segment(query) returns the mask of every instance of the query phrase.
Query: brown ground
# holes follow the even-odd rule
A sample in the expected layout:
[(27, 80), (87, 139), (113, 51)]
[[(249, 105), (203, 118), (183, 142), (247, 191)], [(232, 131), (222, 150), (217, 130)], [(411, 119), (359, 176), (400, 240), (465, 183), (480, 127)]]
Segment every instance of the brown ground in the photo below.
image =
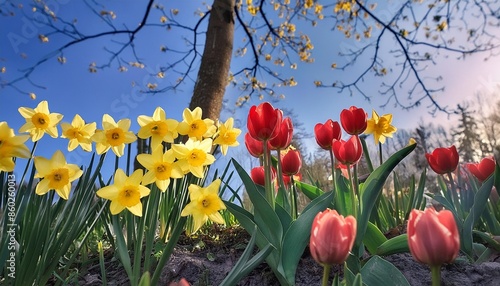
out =
[[(177, 246), (163, 272), (160, 285), (167, 285), (172, 281), (177, 281), (184, 276), (191, 284), (200, 286), (217, 285), (223, 280), (241, 255), (250, 237), (243, 229), (232, 229), (221, 236), (213, 235), (204, 235), (196, 237), (181, 237)], [(500, 285), (500, 259), (498, 255), (493, 255), (489, 261), (477, 265), (466, 262), (462, 259), (453, 264), (442, 267), (442, 285), (455, 285), (466, 286), (470, 285), (493, 286)], [(411, 286), (430, 285), (430, 271), (426, 266), (415, 262), (410, 254), (398, 254), (384, 257), (402, 271)], [(311, 257), (307, 249), (299, 263), (296, 279), (296, 286), (309, 285), (320, 285), (323, 269)], [(280, 285), (274, 277), (272, 271), (263, 263), (242, 280), (238, 285), (256, 286), (269, 285)], [(107, 264), (107, 275), (108, 285), (128, 285), (125, 272), (118, 265), (116, 260), (110, 260)], [(88, 268), (88, 273), (79, 278), (79, 285), (101, 285), (99, 266), (96, 265)], [(338, 267), (333, 267), (331, 277), (337, 272), (342, 270)]]

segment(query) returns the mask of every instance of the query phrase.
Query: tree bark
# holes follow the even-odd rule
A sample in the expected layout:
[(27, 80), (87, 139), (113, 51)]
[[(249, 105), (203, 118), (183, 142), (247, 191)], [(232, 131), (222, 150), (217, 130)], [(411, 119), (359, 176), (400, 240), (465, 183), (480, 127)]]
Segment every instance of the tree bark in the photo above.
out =
[(192, 110), (197, 107), (201, 108), (203, 112), (203, 117), (215, 120), (219, 118), (226, 86), (228, 81), (228, 77), (233, 48), (234, 30), (234, 14), (235, 0), (214, 0), (211, 12), (210, 13), (205, 45), (200, 67), (189, 107)]

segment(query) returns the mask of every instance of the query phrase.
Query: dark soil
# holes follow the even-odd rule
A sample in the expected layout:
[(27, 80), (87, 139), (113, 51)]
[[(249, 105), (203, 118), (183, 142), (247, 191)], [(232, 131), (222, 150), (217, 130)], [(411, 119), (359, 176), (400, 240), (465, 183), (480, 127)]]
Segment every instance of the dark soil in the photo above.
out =
[[(210, 231), (211, 235), (201, 235), (193, 237), (182, 236), (162, 273), (160, 285), (167, 285), (173, 281), (178, 281), (183, 277), (187, 279), (191, 285), (205, 286), (212, 285), (219, 285), (233, 267), (246, 247), (250, 237), (242, 228), (231, 228), (219, 233)], [(493, 286), (500, 285), (500, 259), (498, 255), (493, 255), (489, 261), (478, 264), (473, 264), (462, 259), (458, 259), (455, 263), (443, 266), (441, 271), (442, 285), (455, 285), (466, 286), (470, 285)], [(429, 268), (425, 265), (417, 263), (409, 253), (391, 255), (384, 258), (392, 263), (400, 270), (412, 286), (431, 285)], [(323, 269), (319, 264), (314, 261), (306, 248), (297, 268), (296, 286), (315, 285), (320, 285)], [(271, 270), (266, 264), (262, 263), (248, 275), (236, 285), (256, 286), (269, 285), (280, 285)], [(128, 285), (127, 276), (111, 253), (107, 266), (107, 277), (108, 285)], [(88, 273), (80, 277), (79, 285), (102, 285), (99, 264), (88, 268)], [(332, 278), (337, 273), (342, 273), (342, 267), (334, 266), (330, 272)]]

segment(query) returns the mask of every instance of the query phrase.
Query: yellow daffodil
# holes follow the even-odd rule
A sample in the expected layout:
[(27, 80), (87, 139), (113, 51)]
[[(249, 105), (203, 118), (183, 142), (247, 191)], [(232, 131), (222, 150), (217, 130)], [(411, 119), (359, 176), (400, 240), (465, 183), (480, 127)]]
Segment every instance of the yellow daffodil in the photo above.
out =
[(91, 136), (94, 135), (96, 128), (96, 122), (86, 124), (80, 115), (76, 114), (73, 119), (71, 124), (65, 122), (61, 123), (62, 133), (61, 137), (69, 139), (68, 147), (68, 151), (72, 151), (80, 145), (82, 149), (88, 152), (92, 151), (92, 145)]
[(43, 157), (34, 157), (34, 164), (37, 171), (35, 178), (43, 178), (37, 185), (35, 191), (37, 195), (44, 195), (50, 190), (55, 190), (60, 197), (66, 200), (68, 199), (71, 188), (71, 182), (79, 178), (84, 172), (75, 164), (67, 164), (64, 154), (59, 150), (55, 152), (50, 160)]
[(195, 177), (203, 178), (204, 174), (204, 166), (212, 164), (215, 160), (214, 156), (210, 154), (212, 145), (212, 139), (208, 138), (201, 141), (195, 141), (190, 139), (184, 144), (176, 144), (172, 145), (172, 148), (181, 168), (184, 173), (191, 172)]
[(216, 126), (214, 125), (214, 121), (208, 118), (202, 119), (202, 109), (199, 107), (197, 107), (192, 111), (186, 108), (183, 113), (183, 121), (179, 123), (178, 128), (178, 133), (182, 135), (186, 135), (190, 138), (201, 140), (204, 138), (208, 138), (213, 136), (216, 131)]
[(108, 114), (104, 114), (102, 122), (103, 130), (97, 130), (91, 138), (96, 144), (96, 150), (99, 155), (105, 153), (111, 148), (116, 155), (116, 156), (121, 157), (124, 152), (125, 145), (133, 142), (137, 140), (137, 138), (134, 133), (129, 130), (131, 123), (130, 119), (120, 119), (117, 124), (114, 119)]
[(168, 187), (170, 183), (170, 178), (180, 178), (184, 175), (181, 168), (175, 161), (176, 158), (172, 149), (170, 149), (163, 153), (163, 147), (160, 145), (153, 150), (152, 154), (138, 154), (137, 159), (141, 165), (145, 167), (149, 171), (143, 176), (142, 184), (147, 185), (156, 182), (157, 187), (164, 192)]
[(151, 145), (153, 150), (157, 146), (163, 142), (172, 143), (174, 142), (174, 139), (178, 137), (177, 129), (178, 121), (171, 119), (166, 119), (166, 113), (161, 107), (157, 107), (152, 117), (141, 115), (137, 118), (138, 123), (141, 127), (138, 133), (138, 137), (142, 139), (146, 139), (151, 137)]
[(377, 114), (374, 109), (372, 112), (372, 118), (367, 121), (367, 127), (364, 133), (367, 134), (373, 134), (375, 142), (375, 144), (380, 144), (378, 143), (384, 144), (387, 137), (392, 138), (392, 134), (396, 132), (397, 128), (391, 125), (392, 121), (392, 114), (386, 114), (381, 117)]
[(5, 122), (0, 122), (0, 171), (10, 172), (14, 170), (15, 164), (12, 157), (29, 158), (30, 156), (30, 151), (24, 143), (29, 139), (30, 135), (15, 135), (14, 130), (8, 126), (7, 122), (3, 121)]
[(106, 199), (111, 200), (110, 208), (111, 214), (116, 215), (126, 208), (133, 214), (140, 217), (142, 216), (142, 207), (141, 198), (149, 195), (150, 191), (148, 188), (140, 184), (143, 178), (143, 171), (139, 169), (135, 171), (128, 177), (122, 169), (117, 169), (114, 176), (114, 184), (102, 188), (97, 191), (97, 196)]
[(190, 203), (185, 206), (181, 213), (181, 216), (185, 216), (192, 215), (193, 221), (192, 233), (194, 233), (209, 219), (214, 222), (221, 224), (224, 224), (224, 220), (219, 212), (222, 209), (227, 209), (218, 195), (221, 180), (217, 179), (205, 188), (192, 184), (188, 187), (190, 198)]
[(216, 138), (213, 143), (218, 144), (221, 148), (222, 155), (226, 155), (229, 146), (234, 147), (240, 145), (236, 138), (241, 134), (241, 130), (233, 127), (234, 122), (234, 118), (229, 118), (224, 124), (220, 124), (219, 128), (216, 134)]
[(32, 141), (35, 142), (41, 139), (45, 133), (49, 134), (53, 139), (58, 137), (57, 123), (58, 124), (64, 116), (58, 113), (50, 113), (49, 110), (47, 101), (41, 101), (37, 106), (37, 107), (33, 109), (25, 107), (20, 107), (18, 110), (21, 115), (25, 118), (26, 122), (19, 130), (20, 133), (29, 132), (31, 137)]

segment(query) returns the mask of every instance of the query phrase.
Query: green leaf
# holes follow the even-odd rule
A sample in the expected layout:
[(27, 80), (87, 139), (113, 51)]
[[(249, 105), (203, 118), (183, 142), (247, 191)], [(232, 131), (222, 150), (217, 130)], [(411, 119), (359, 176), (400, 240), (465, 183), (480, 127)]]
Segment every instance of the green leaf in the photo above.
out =
[(376, 253), (379, 246), (383, 244), (383, 243), (387, 241), (387, 239), (384, 235), (376, 225), (370, 222), (368, 222), (367, 228), (363, 242), (366, 247), (370, 253), (372, 255)]
[(474, 203), (471, 209), (464, 222), (462, 231), (461, 236), (461, 240), (463, 249), (467, 254), (472, 255), (472, 244), (473, 242), (472, 231), (474, 227), (478, 221), (486, 205), (493, 186), (494, 178), (495, 177), (491, 177), (484, 182), (479, 190), (474, 197)]
[(362, 277), (360, 273), (358, 273), (354, 278), (354, 280), (352, 286), (363, 286)]
[(251, 178), (236, 160), (232, 159), (234, 165), (236, 170), (244, 184), (247, 193), (254, 207), (254, 221), (257, 225), (259, 229), (273, 246), (277, 247), (278, 249), (283, 235), (283, 229), (279, 218), (264, 196), (260, 193)]
[(257, 227), (255, 227), (252, 233), (251, 238), (244, 251), (238, 261), (229, 273), (221, 283), (220, 286), (226, 286), (235, 285), (244, 277), (248, 274), (263, 261), (269, 254), (273, 249), (269, 243), (252, 258), (250, 258), (254, 250), (257, 234)]
[(281, 258), (284, 275), (291, 285), (295, 285), (295, 276), (298, 263), (309, 241), (310, 233), (313, 221), (318, 212), (324, 211), (331, 204), (333, 192), (327, 192), (309, 203), (308, 208), (303, 212), (300, 215), (291, 225), (284, 237), (281, 252)]
[(400, 270), (396, 268), (393, 264), (385, 260), (379, 256), (375, 255), (376, 256), (371, 257), (361, 270), (361, 274), (364, 285), (377, 286), (390, 286), (392, 285), (397, 286), (401, 286), (410, 285)]
[(151, 284), (151, 276), (149, 272), (150, 271), (146, 271), (142, 276), (139, 282), (138, 286), (150, 286)]
[(388, 240), (380, 245), (377, 249), (376, 254), (380, 255), (381, 256), (385, 256), (398, 253), (405, 253), (409, 252), (409, 250), (407, 234), (402, 234)]
[(301, 192), (311, 200), (313, 200), (318, 197), (324, 193), (321, 189), (316, 186), (311, 185), (303, 182), (297, 181), (296, 183), (297, 187), (301, 190)]
[(363, 240), (371, 213), (378, 197), (381, 192), (387, 178), (392, 171), (399, 163), (402, 160), (414, 150), (417, 144), (412, 144), (396, 152), (381, 165), (370, 174), (365, 183), (361, 186), (362, 202), (360, 216), (357, 218), (358, 222), (358, 230), (355, 245), (359, 246)]
[(496, 251), (500, 251), (500, 245), (499, 241), (495, 240), (495, 239), (492, 235), (492, 234), (487, 233), (475, 230), (473, 230), (473, 234), (477, 236), (483, 240), (488, 246), (496, 250)]

